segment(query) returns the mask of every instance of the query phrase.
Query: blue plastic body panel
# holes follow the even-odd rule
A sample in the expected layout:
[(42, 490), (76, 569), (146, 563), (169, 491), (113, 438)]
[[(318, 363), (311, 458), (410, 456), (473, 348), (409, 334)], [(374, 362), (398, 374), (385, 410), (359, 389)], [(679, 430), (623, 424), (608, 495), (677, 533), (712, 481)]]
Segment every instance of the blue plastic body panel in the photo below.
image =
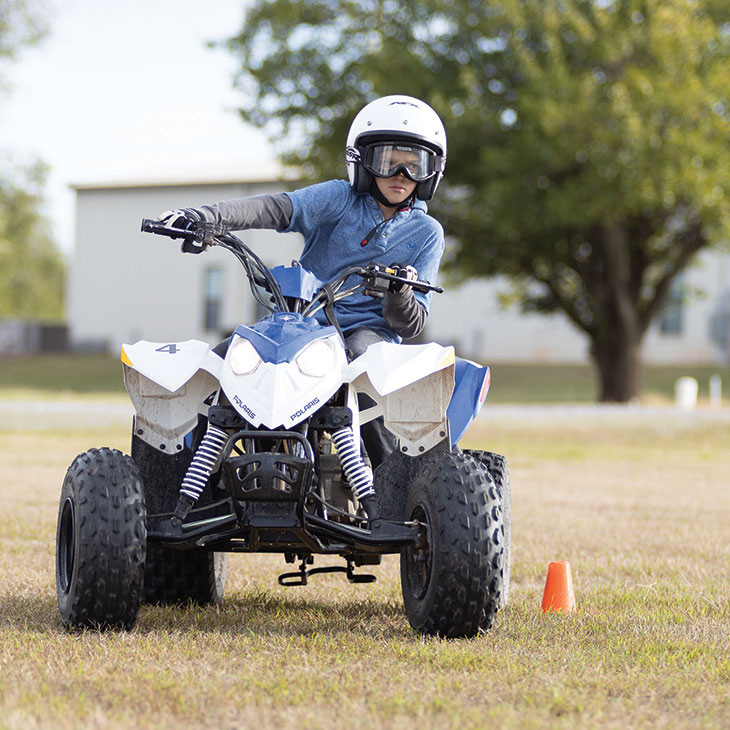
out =
[(316, 277), (313, 273), (299, 266), (278, 266), (271, 269), (271, 273), (279, 285), (284, 296), (294, 298), (300, 299), (304, 301), (311, 302), (316, 292), (323, 286), (323, 282)]
[(338, 333), (334, 327), (323, 326), (316, 319), (303, 316), (297, 313), (275, 313), (251, 326), (240, 325), (235, 329), (235, 334), (247, 339), (253, 344), (263, 361), (277, 364), (291, 361), (302, 348), (309, 342)]
[(447, 411), (447, 418), (449, 422), (450, 439), (452, 447), (460, 440), (480, 410), (486, 398), (491, 380), (490, 368), (457, 357), (455, 364), (455, 387)]

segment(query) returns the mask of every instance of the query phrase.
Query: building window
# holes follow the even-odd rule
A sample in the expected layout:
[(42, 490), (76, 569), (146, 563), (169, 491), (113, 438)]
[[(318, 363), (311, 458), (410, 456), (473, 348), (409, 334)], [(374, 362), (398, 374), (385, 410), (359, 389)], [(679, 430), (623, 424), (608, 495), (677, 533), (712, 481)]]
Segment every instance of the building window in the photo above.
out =
[(206, 269), (204, 273), (204, 329), (207, 331), (217, 331), (221, 329), (223, 293), (223, 270), (220, 268), (215, 268), (211, 267)]
[(683, 329), (684, 298), (683, 293), (684, 278), (679, 276), (672, 283), (666, 304), (660, 318), (660, 332), (664, 335), (678, 335), (682, 333)]

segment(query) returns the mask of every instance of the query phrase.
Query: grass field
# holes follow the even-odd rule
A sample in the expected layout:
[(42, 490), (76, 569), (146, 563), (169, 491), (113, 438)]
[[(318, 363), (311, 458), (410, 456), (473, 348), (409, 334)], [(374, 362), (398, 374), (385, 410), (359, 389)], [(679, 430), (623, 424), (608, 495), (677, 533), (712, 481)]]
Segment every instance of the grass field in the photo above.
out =
[[(5, 517), (0, 523), (0, 729), (41, 728), (325, 728), (461, 729), (480, 728), (647, 728), (724, 730), (730, 726), (730, 467), (730, 418), (708, 413), (582, 411), (494, 410), (487, 408), (468, 434), (468, 445), (506, 453), (511, 466), (513, 489), (513, 556), (510, 604), (487, 635), (468, 641), (425, 640), (411, 631), (403, 614), (396, 557), (375, 568), (378, 583), (352, 587), (340, 576), (315, 576), (306, 588), (282, 588), (275, 578), (288, 567), (279, 556), (232, 556), (227, 593), (220, 609), (142, 607), (136, 629), (125, 633), (66, 633), (58, 620), (54, 581), (54, 545), (57, 502), (64, 471), (76, 453), (101, 444), (128, 450), (128, 429), (116, 425), (84, 430), (78, 421), (62, 429), (0, 431), (0, 472)], [(539, 609), (547, 566), (551, 560), (568, 560), (572, 567), (578, 609), (575, 615), (542, 615)]]
[[(4, 394), (13, 397), (37, 397), (39, 393), (56, 397), (69, 393), (93, 395), (99, 393), (123, 395), (122, 367), (117, 357), (83, 354), (66, 354), (38, 357), (20, 357), (0, 360), (0, 398)], [(589, 366), (573, 365), (534, 365), (498, 363), (491, 365), (493, 386), (489, 395), (489, 403), (535, 403), (594, 402), (598, 390), (593, 369)], [(642, 399), (648, 403), (667, 403), (673, 401), (675, 380), (682, 376), (693, 376), (699, 381), (699, 402), (709, 400), (709, 378), (718, 373), (725, 385), (725, 403), (730, 403), (730, 367), (700, 366), (647, 366), (644, 373)]]

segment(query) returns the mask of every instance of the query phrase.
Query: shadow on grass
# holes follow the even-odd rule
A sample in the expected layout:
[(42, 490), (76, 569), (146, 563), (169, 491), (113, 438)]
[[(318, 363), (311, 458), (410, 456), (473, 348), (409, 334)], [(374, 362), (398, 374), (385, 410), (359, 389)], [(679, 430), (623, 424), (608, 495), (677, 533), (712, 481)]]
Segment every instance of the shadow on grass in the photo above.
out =
[(412, 633), (401, 602), (382, 598), (338, 598), (326, 599), (303, 596), (282, 596), (266, 591), (255, 590), (226, 596), (221, 606), (199, 606), (191, 603), (183, 606), (142, 606), (136, 629), (141, 632), (167, 631), (214, 632), (247, 635), (309, 636), (313, 634), (330, 636), (359, 634), (373, 639), (402, 638)]
[[(160, 633), (217, 633), (229, 635), (297, 637), (316, 634), (332, 637), (355, 634), (372, 639), (404, 638), (412, 634), (400, 601), (378, 598), (339, 598), (327, 599), (304, 597), (283, 597), (261, 590), (227, 595), (220, 606), (200, 606), (193, 603), (171, 606), (141, 605), (137, 622), (131, 633), (149, 634)], [(49, 634), (69, 633), (61, 623), (55, 596), (41, 595), (14, 595), (2, 594), (0, 598), (0, 630)]]

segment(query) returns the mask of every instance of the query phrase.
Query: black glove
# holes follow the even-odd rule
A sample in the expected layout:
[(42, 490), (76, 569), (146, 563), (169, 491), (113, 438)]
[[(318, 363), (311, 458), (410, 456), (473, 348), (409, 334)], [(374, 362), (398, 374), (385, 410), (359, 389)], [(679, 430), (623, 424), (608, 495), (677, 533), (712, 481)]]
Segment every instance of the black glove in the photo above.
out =
[[(181, 248), (183, 252), (198, 254), (207, 250), (210, 246), (210, 241), (206, 239), (204, 229), (206, 225), (202, 217), (196, 210), (187, 208), (188, 209), (176, 209), (164, 212), (159, 216), (159, 220), (168, 228), (182, 230), (197, 234), (194, 241), (190, 238), (185, 238), (182, 244)], [(179, 236), (171, 236), (174, 240)]]
[(158, 218), (167, 228), (178, 229), (189, 231), (196, 231), (203, 221), (201, 217), (194, 209), (174, 209), (162, 213)]
[[(388, 267), (394, 270), (395, 275), (413, 281), (418, 281), (418, 272), (414, 266), (397, 263), (393, 263)], [(411, 288), (408, 284), (401, 282), (391, 281), (389, 287), (389, 291), (395, 293), (403, 294)]]

